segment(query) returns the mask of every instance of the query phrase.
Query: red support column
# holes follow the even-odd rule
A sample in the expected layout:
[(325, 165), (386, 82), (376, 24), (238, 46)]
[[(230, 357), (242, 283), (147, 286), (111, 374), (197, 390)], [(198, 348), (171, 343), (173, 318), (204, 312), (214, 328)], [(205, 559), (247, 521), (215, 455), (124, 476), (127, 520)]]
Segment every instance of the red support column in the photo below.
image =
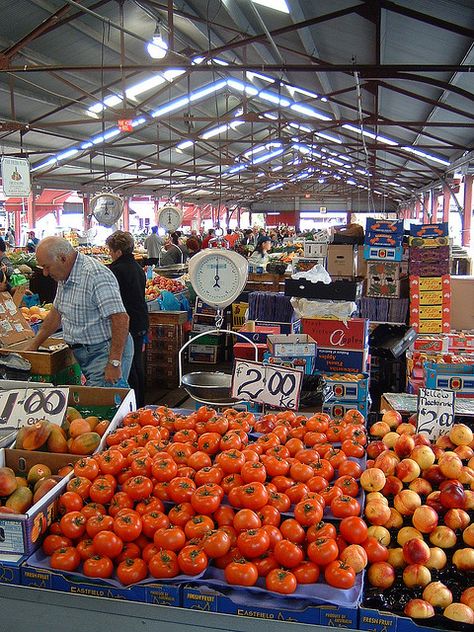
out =
[(466, 246), (470, 246), (471, 238), (471, 224), (473, 208), (473, 185), (474, 175), (466, 175), (464, 179), (464, 205), (463, 220), (462, 241), (462, 245)]
[(123, 219), (123, 230), (125, 231), (129, 231), (129, 198), (125, 198), (124, 202)]
[(31, 229), (35, 228), (35, 195), (32, 191), (28, 197), (27, 204), (27, 220), (28, 228)]
[(429, 194), (429, 208), (428, 217), (430, 218), (427, 220), (431, 223), (435, 223), (437, 220), (437, 198), (436, 193), (434, 189), (432, 189)]
[(450, 189), (445, 185), (443, 188), (443, 222), (449, 222), (450, 197), (451, 197)]
[(421, 202), (419, 199), (416, 199), (415, 204), (415, 218), (418, 219), (419, 219), (421, 212), (422, 207)]
[(431, 193), (427, 192), (422, 194), (422, 223), (425, 224), (429, 223), (428, 214), (429, 205), (430, 201), (429, 198), (430, 194)]

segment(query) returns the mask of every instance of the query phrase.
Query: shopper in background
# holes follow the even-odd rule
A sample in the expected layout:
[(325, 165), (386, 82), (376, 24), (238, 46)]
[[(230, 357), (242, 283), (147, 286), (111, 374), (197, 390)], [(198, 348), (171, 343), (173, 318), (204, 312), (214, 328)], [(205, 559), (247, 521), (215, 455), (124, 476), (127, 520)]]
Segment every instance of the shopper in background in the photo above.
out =
[[(201, 247), (201, 244), (200, 239), (198, 239), (196, 235), (190, 234), (192, 235), (188, 237), (186, 241), (186, 247), (188, 251), (189, 255), (189, 257), (191, 257), (199, 251)], [(197, 231), (193, 231), (191, 232), (195, 232)]]
[(259, 240), (255, 249), (248, 261), (250, 266), (252, 266), (255, 268), (262, 268), (265, 270), (269, 260), (268, 252), (271, 250), (272, 245), (271, 238), (267, 236), (262, 236)]
[(158, 227), (153, 225), (151, 234), (145, 239), (144, 245), (147, 251), (148, 258), (146, 264), (147, 265), (155, 265), (158, 263), (161, 249), (163, 245), (163, 240), (159, 237), (158, 232)]
[(228, 228), (227, 233), (224, 237), (224, 238), (228, 243), (229, 244), (229, 248), (233, 249), (234, 248), (236, 243), (239, 238), (239, 235), (235, 232), (232, 231), (232, 229)]
[(211, 228), (211, 229), (208, 230), (208, 235), (205, 236), (202, 242), (202, 249), (205, 249), (209, 247), (209, 242), (210, 240), (215, 238), (215, 230)]
[(121, 296), (127, 313), (129, 317), (129, 329), (134, 345), (134, 353), (128, 380), (130, 387), (134, 389), (138, 408), (144, 406), (145, 400), (144, 347), (144, 341), (149, 325), (149, 319), (145, 297), (146, 276), (142, 268), (133, 257), (134, 239), (130, 233), (118, 230), (109, 236), (106, 241), (112, 261), (109, 267), (118, 281)]
[(0, 237), (0, 266), (6, 274), (8, 280), (13, 273), (14, 268), (12, 263), (6, 254), (6, 245), (4, 239)]
[(40, 240), (36, 237), (35, 232), (36, 231), (31, 231), (28, 233), (28, 237), (26, 245), (28, 252), (33, 253), (35, 252)]
[(160, 265), (163, 266), (169, 266), (178, 265), (185, 262), (189, 256), (186, 248), (179, 243), (179, 234), (176, 232), (170, 235), (165, 241), (164, 247), (166, 252), (161, 258)]
[(82, 371), (86, 378), (86, 383), (91, 386), (126, 387), (133, 356), (133, 341), (128, 332), (129, 319), (121, 299), (119, 286), (112, 272), (102, 264), (90, 257), (77, 252), (66, 239), (56, 236), (43, 238), (36, 251), (38, 266), (42, 267), (44, 276), (50, 276), (59, 283), (53, 306), (36, 336), (25, 345), (25, 350), (36, 351), (42, 343), (62, 326), (64, 340), (69, 344)]
[(9, 227), (6, 232), (5, 239), (6, 244), (11, 248), (14, 248), (16, 244), (15, 234), (13, 228)]

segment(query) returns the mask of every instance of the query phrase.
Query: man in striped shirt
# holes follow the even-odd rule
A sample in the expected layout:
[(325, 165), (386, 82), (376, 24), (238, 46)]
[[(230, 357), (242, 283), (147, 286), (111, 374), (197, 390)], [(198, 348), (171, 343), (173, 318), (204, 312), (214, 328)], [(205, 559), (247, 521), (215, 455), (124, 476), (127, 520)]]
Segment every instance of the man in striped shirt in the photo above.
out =
[(64, 340), (71, 347), (89, 386), (126, 386), (133, 355), (133, 342), (128, 330), (129, 320), (122, 301), (118, 284), (112, 272), (103, 265), (92, 258), (77, 252), (67, 240), (57, 236), (44, 238), (39, 244), (36, 252), (38, 266), (42, 267), (44, 276), (50, 276), (59, 284), (52, 308), (38, 333), (28, 345), (28, 350), (37, 350), (43, 342), (62, 326)]

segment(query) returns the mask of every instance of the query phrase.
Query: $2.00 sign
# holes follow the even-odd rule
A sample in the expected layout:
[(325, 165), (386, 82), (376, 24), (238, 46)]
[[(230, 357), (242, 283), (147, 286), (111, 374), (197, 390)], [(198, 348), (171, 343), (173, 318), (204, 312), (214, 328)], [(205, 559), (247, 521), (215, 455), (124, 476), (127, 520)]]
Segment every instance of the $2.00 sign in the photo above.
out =
[(45, 419), (60, 426), (64, 418), (68, 404), (69, 388), (48, 388), (32, 388), (2, 391), (0, 393), (0, 428), (10, 428), (15, 429), (27, 425), (31, 425), (42, 419)]
[(455, 394), (453, 391), (425, 388), (420, 388), (418, 398), (418, 411), (417, 432), (426, 434), (431, 441), (436, 441), (440, 436), (448, 434), (454, 422)]
[(299, 402), (303, 374), (301, 370), (273, 365), (266, 365), (256, 362), (237, 360), (234, 366), (232, 385), (232, 397), (242, 400), (259, 402), (276, 407), (297, 410)]

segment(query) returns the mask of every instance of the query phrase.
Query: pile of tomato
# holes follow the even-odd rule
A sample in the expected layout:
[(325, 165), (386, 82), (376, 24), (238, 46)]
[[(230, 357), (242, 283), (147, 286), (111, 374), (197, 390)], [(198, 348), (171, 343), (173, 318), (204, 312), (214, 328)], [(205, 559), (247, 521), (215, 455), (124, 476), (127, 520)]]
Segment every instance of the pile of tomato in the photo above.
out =
[[(364, 457), (367, 438), (362, 416), (356, 410), (348, 412), (343, 419), (333, 420), (322, 412), (309, 417), (287, 411), (255, 418), (253, 414), (230, 409), (221, 414), (203, 406), (192, 415), (180, 416), (166, 407), (131, 412), (123, 419), (123, 425), (107, 436), (107, 449), (98, 455), (83, 458), (74, 465), (74, 474), (59, 501), (60, 519), (52, 524), (42, 547), (53, 569), (81, 572), (88, 577), (108, 578), (114, 576), (126, 586), (151, 577), (162, 580), (203, 574), (210, 565), (222, 570), (228, 584), (250, 586), (262, 577), (268, 590), (285, 594), (293, 593), (299, 584), (315, 584), (321, 575), (329, 585), (344, 589), (353, 587), (357, 573), (365, 567), (375, 540), (360, 516), (359, 479), (362, 469), (357, 459)], [(322, 520), (327, 513), (334, 522)]]

